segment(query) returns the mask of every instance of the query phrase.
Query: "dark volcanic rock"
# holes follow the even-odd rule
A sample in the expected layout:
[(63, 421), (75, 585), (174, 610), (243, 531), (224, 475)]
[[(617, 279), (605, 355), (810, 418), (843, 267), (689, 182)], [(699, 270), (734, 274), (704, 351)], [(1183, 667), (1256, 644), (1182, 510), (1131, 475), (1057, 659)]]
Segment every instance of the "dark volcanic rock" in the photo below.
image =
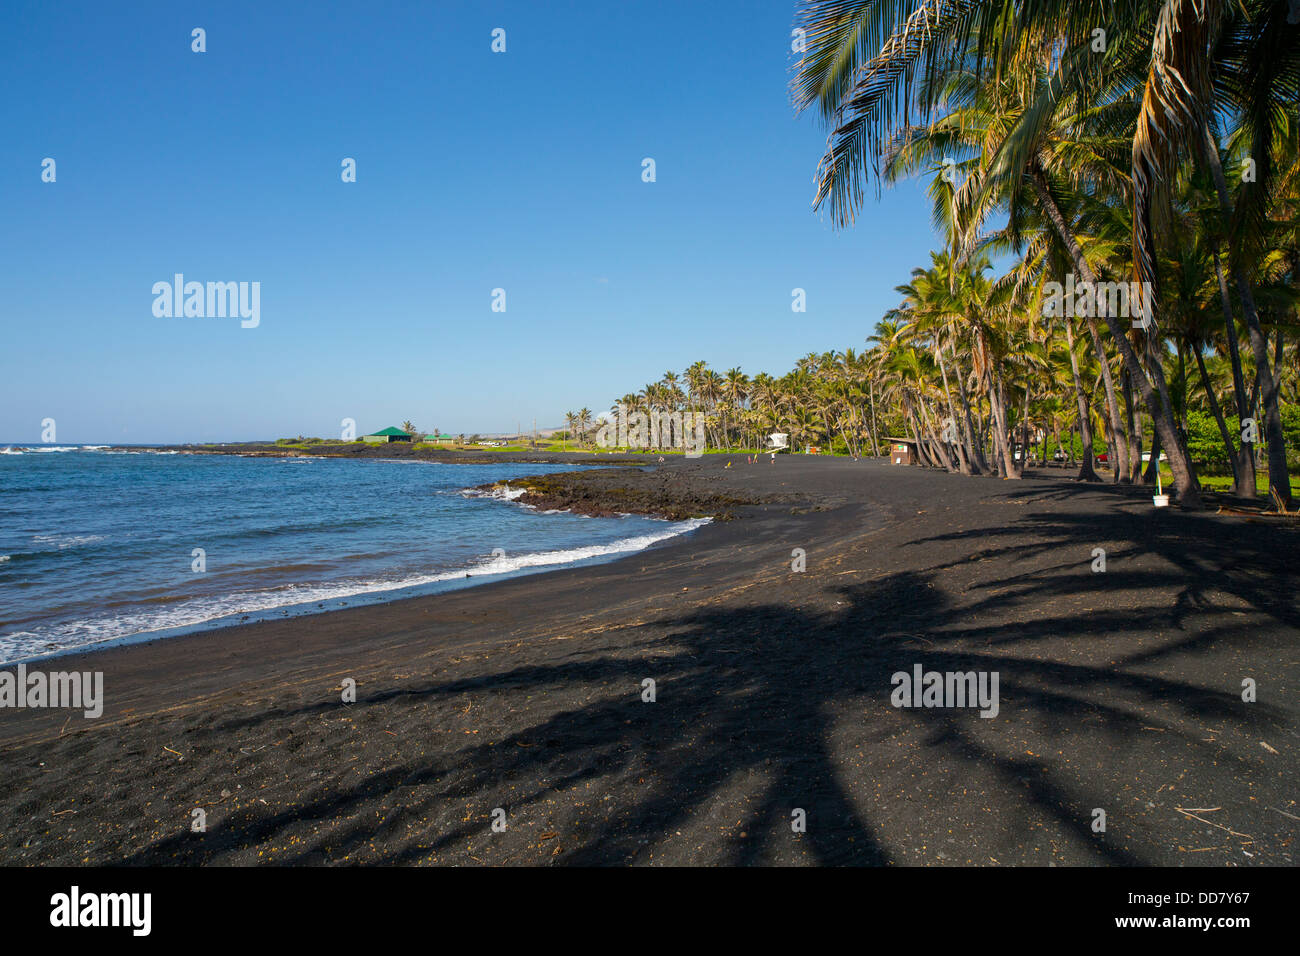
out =
[[(704, 517), (726, 520), (736, 517), (736, 509), (777, 500), (776, 496), (714, 491), (704, 486), (708, 479), (685, 480), (681, 472), (620, 468), (536, 476), (510, 480), (510, 487), (526, 489), (526, 493), (517, 500), (542, 510), (566, 510), (593, 516), (606, 516), (633, 513), (674, 520)], [(482, 487), (486, 490), (500, 486), (491, 484)]]

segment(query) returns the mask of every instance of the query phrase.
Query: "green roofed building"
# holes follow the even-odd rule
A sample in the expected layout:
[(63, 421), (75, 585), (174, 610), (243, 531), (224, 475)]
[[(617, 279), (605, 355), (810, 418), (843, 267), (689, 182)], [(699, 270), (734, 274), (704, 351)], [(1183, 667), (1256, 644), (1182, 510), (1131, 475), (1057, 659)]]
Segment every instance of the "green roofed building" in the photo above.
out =
[(455, 437), (447, 434), (428, 434), (423, 437), (422, 441), (426, 443), (447, 443), (455, 441)]
[(411, 434), (394, 427), (389, 427), (373, 433), (362, 436), (364, 442), (369, 443), (411, 442), (413, 438)]

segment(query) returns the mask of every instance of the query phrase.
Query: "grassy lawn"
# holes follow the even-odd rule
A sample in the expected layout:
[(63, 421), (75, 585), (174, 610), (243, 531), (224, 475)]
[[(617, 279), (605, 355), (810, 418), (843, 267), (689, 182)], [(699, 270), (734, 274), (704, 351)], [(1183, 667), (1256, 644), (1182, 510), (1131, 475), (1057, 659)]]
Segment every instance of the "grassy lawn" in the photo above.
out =
[[(1231, 493), (1233, 486), (1233, 480), (1231, 475), (1212, 475), (1198, 474), (1198, 480), (1203, 490)], [(1256, 484), (1257, 492), (1263, 497), (1268, 498), (1269, 480), (1267, 468), (1259, 468), (1256, 473)], [(1173, 479), (1172, 473), (1167, 464), (1162, 464), (1160, 469), (1161, 473), (1161, 480), (1167, 485), (1172, 485)], [(1291, 487), (1294, 495), (1299, 476), (1291, 476)]]

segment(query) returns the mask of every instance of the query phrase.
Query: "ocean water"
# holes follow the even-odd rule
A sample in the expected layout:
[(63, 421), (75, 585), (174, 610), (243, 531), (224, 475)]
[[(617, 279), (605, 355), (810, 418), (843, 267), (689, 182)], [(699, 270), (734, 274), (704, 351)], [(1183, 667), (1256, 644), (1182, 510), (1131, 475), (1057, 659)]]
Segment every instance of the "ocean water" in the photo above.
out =
[(300, 614), (446, 590), (509, 575), (612, 559), (697, 528), (701, 521), (669, 522), (637, 516), (594, 518), (560, 512), (540, 512), (512, 501), (515, 492), (485, 495), (468, 490), (477, 485), (540, 473), (576, 470), (580, 466), (521, 464), (464, 465), (406, 461), (305, 458), (284, 459), (132, 452), (62, 446), (27, 449), (0, 446), (0, 663), (161, 636), (261, 618)]

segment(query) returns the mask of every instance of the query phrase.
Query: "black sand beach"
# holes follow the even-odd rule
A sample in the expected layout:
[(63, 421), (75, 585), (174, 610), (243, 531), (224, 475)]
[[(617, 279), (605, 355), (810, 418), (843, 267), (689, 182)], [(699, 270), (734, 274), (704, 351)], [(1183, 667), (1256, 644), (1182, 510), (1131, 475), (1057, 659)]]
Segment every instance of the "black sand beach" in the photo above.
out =
[[(245, 626), (56, 660), (47, 669), (104, 671), (107, 705), (97, 721), (64, 711), (0, 711), (2, 864), (130, 864), (372, 863), (501, 864), (1294, 865), (1300, 823), (1298, 529), (1258, 519), (1153, 509), (1146, 490), (1077, 484), (1056, 473), (1007, 482), (841, 459), (783, 455), (774, 464), (712, 455), (656, 467), (575, 474), (548, 488), (544, 503), (685, 513), (704, 511), (735, 517), (615, 563), (517, 578), (441, 595)], [(999, 673), (1000, 712), (987, 720), (972, 709), (899, 709), (890, 704), (892, 673), (922, 669)], [(356, 703), (341, 702), (345, 678), (357, 681)], [(194, 809), (206, 811), (207, 832), (191, 832)], [(1257, 702), (1242, 702), (1244, 679), (1257, 682)], [(1093, 573), (1094, 548), (1106, 550), (1106, 572)], [(806, 811), (807, 832), (792, 832), (793, 811)], [(792, 571), (793, 549), (806, 551), (806, 572)], [(492, 831), (494, 809), (505, 809), (505, 832)], [(655, 702), (642, 702), (644, 680), (655, 681)]]

